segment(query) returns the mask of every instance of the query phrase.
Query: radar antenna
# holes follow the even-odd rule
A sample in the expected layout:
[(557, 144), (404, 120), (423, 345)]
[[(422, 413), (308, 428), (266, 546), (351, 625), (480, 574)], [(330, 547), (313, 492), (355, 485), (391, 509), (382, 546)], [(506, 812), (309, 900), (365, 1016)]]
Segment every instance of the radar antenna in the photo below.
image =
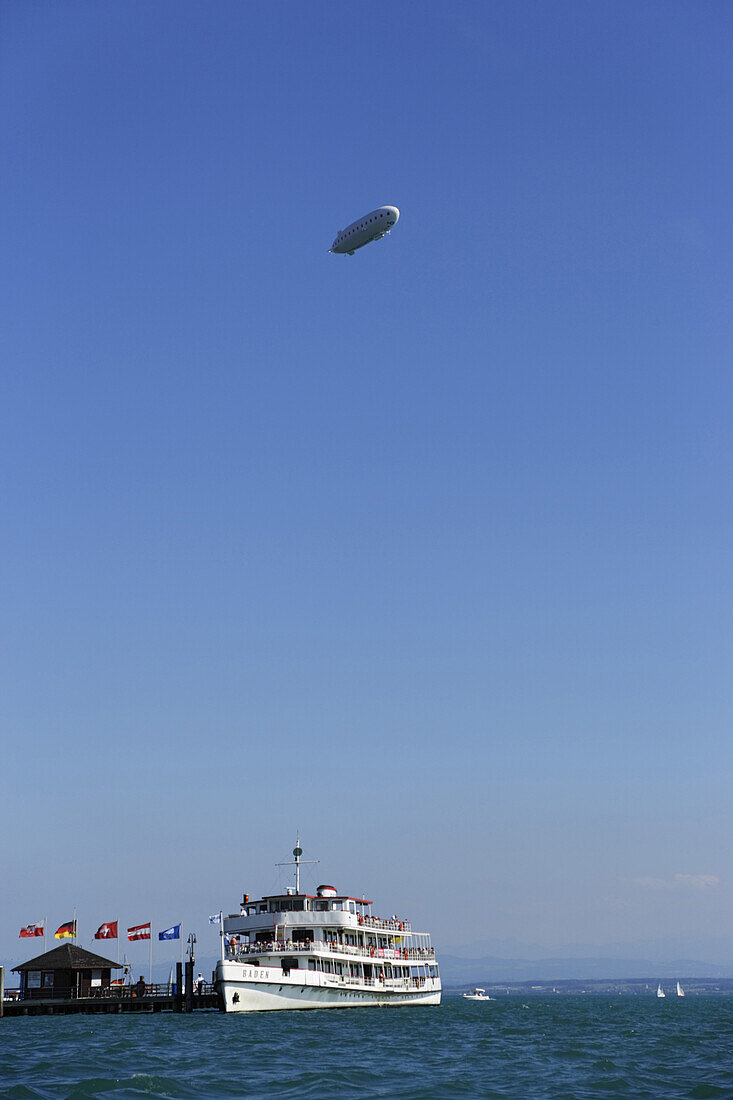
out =
[(295, 866), (295, 874), (296, 886), (295, 893), (299, 896), (300, 890), (300, 867), (304, 864), (316, 864), (320, 862), (319, 860), (302, 860), (303, 851), (300, 846), (299, 831), (296, 835), (296, 846), (293, 850), (294, 861), (288, 861), (276, 864), (276, 866)]

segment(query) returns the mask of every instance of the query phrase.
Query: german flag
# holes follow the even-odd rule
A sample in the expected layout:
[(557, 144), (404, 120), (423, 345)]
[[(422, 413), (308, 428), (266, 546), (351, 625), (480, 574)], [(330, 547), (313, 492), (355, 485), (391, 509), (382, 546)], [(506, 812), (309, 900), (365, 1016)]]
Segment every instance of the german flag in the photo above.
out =
[(76, 920), (74, 920), (61, 925), (54, 934), (54, 937), (59, 939), (66, 938), (76, 938)]

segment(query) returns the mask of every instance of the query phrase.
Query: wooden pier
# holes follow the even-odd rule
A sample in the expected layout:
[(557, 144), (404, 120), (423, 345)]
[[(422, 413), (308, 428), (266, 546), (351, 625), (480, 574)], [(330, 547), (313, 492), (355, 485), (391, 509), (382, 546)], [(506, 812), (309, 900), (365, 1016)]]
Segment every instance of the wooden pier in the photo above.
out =
[(74, 1014), (105, 1014), (209, 1011), (220, 1010), (220, 997), (209, 982), (200, 993), (196, 992), (189, 998), (190, 1008), (184, 995), (178, 996), (176, 992), (171, 993), (168, 985), (147, 987), (145, 995), (141, 996), (133, 993), (135, 987), (111, 990), (103, 996), (17, 1000), (5, 1000), (2, 1007), (4, 1017)]
[(145, 983), (144, 979), (133, 985), (107, 985), (59, 996), (29, 996), (23, 986), (6, 998), (4, 984), (4, 967), (0, 965), (0, 1017), (79, 1014), (158, 1013), (162, 1012), (185, 1013), (196, 1011), (223, 1011), (223, 1002), (213, 983), (195, 982), (193, 976), (193, 957), (186, 962), (184, 982), (182, 963), (176, 963), (176, 983), (155, 984)]

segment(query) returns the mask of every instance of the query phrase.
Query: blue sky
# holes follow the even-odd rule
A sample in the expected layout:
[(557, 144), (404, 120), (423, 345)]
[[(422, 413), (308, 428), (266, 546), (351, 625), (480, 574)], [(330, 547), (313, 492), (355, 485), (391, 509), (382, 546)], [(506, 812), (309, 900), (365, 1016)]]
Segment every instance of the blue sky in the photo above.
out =
[[(446, 945), (510, 936), (550, 946), (669, 938), (691, 953), (729, 934), (733, 908), (730, 848), (731, 586), (731, 7), (723, 3), (294, 4), (82, 2), (5, 4), (2, 71), (3, 363), (2, 439), (4, 739), (2, 801), (14, 838), (4, 854), (0, 954), (20, 958), (17, 927), (45, 915), (60, 924), (77, 905), (83, 928), (114, 919), (195, 926), (205, 942), (207, 913), (274, 885), (298, 827), (322, 877), (429, 928)], [(326, 252), (338, 229), (385, 202), (402, 210), (393, 236), (346, 258)]]

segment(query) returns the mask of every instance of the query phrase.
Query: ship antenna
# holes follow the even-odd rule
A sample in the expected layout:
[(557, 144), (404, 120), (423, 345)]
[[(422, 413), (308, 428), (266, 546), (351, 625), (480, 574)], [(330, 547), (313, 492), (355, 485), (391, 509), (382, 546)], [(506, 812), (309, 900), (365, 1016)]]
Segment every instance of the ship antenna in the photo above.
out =
[(302, 860), (303, 851), (300, 845), (299, 830), (296, 835), (296, 846), (293, 850), (294, 861), (288, 861), (276, 864), (276, 866), (295, 866), (295, 870), (296, 888), (295, 893), (299, 896), (300, 890), (300, 868), (301, 864), (316, 864), (320, 862), (319, 860)]

